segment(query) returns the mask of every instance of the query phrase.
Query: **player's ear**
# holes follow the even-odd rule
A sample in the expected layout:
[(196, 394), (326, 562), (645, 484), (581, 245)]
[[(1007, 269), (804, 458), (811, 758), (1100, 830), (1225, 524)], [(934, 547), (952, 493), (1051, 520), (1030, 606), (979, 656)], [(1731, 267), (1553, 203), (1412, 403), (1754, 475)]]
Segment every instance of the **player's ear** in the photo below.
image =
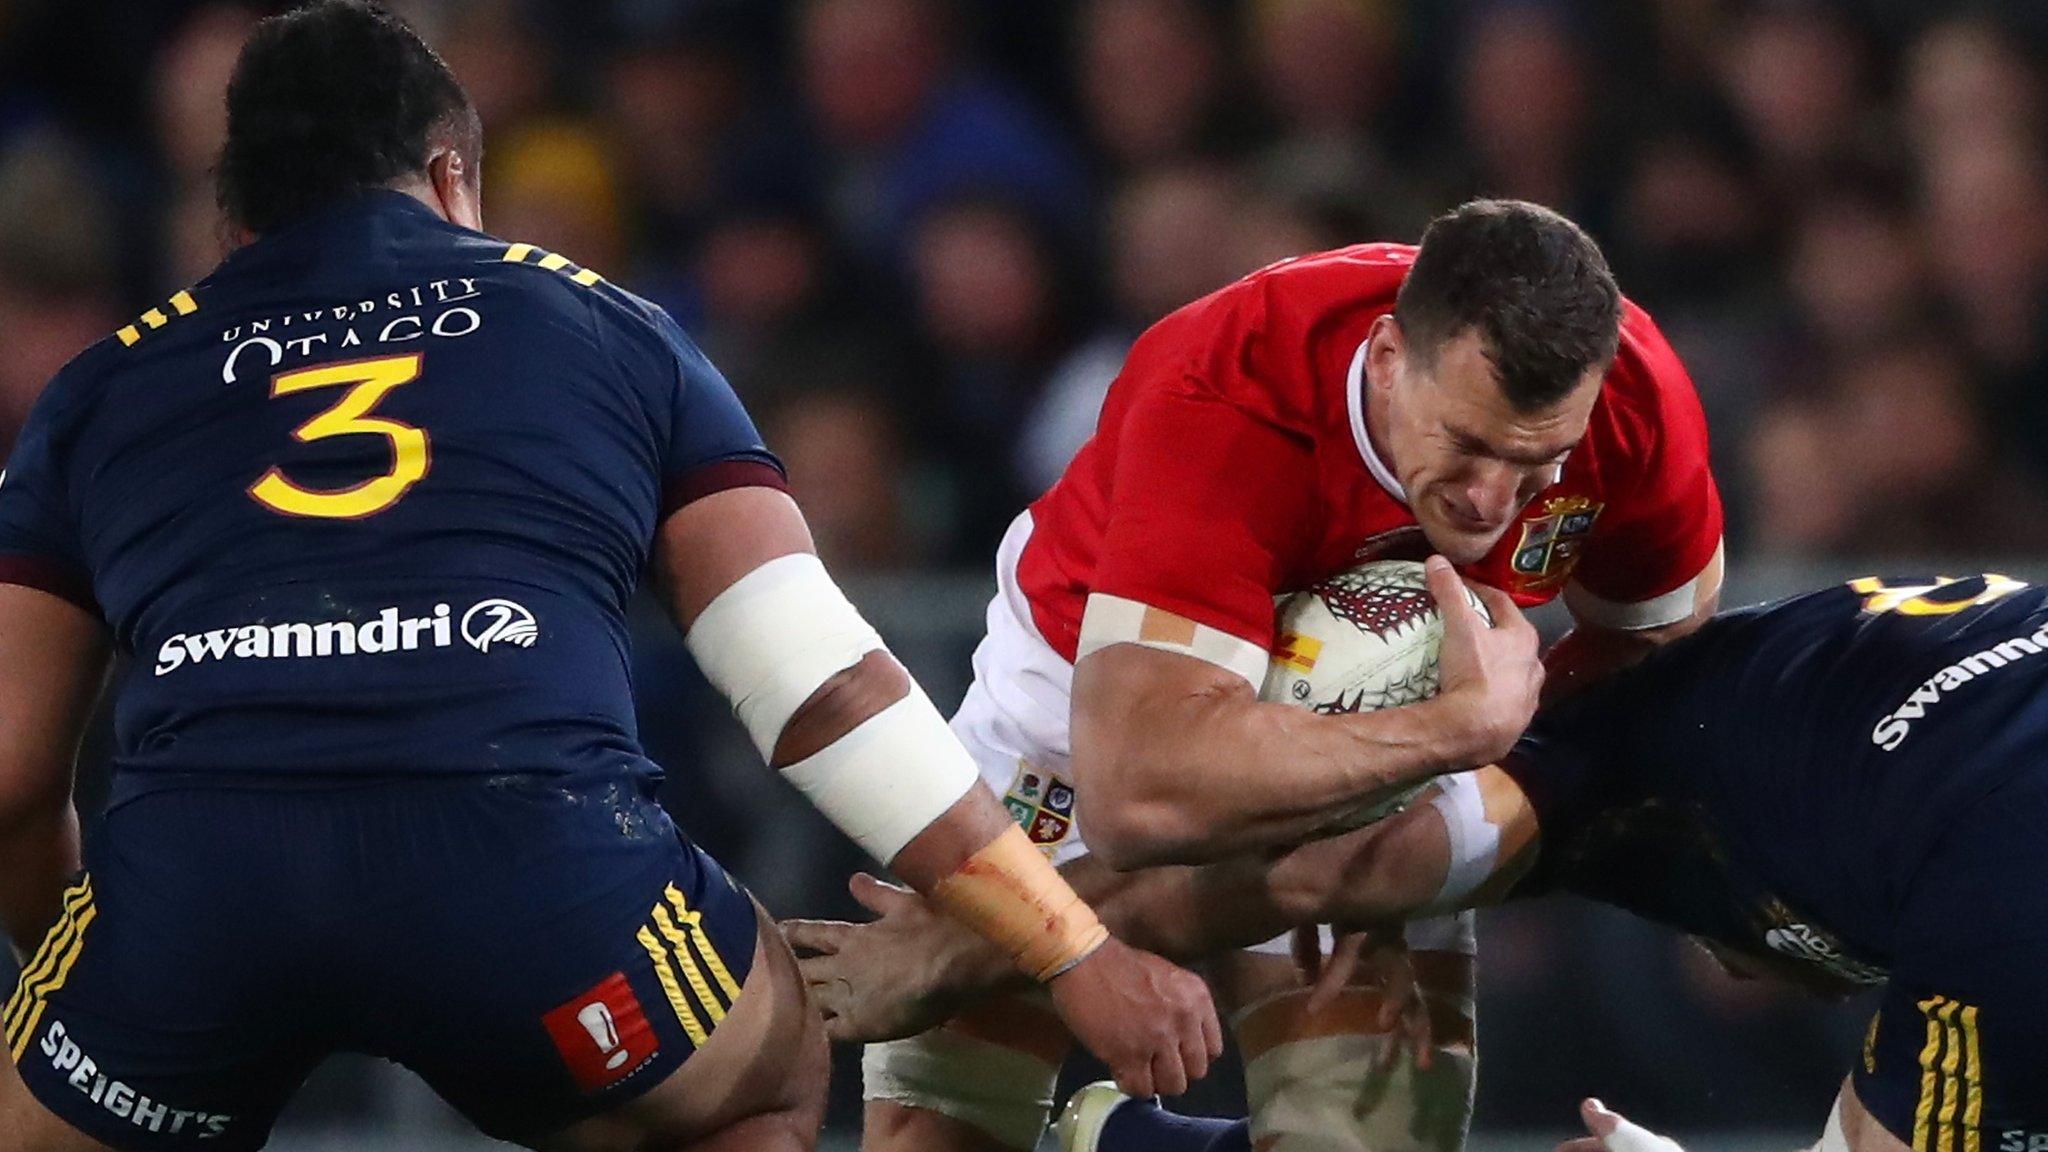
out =
[(470, 229), (482, 231), (482, 222), (479, 183), (459, 148), (451, 144), (435, 151), (428, 159), (427, 173), (444, 217), (451, 222)]
[(1367, 353), (1367, 382), (1373, 388), (1390, 389), (1398, 378), (1406, 353), (1405, 336), (1397, 320), (1390, 314), (1377, 318), (1371, 331)]

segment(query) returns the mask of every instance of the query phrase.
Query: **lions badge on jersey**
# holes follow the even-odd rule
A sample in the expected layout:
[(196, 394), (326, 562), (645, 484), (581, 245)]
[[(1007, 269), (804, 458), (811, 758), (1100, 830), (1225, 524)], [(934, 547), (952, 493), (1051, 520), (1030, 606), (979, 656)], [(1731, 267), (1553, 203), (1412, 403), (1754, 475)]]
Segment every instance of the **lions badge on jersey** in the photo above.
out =
[(1564, 496), (1545, 501), (1541, 515), (1523, 521), (1522, 535), (1511, 560), (1519, 593), (1548, 592), (1561, 587), (1569, 578), (1578, 561), (1585, 540), (1605, 505), (1584, 496)]
[(1064, 840), (1072, 829), (1075, 798), (1073, 786), (1055, 775), (1044, 772), (1020, 760), (1018, 773), (1004, 800), (1008, 812), (1026, 832), (1032, 842), (1042, 848), (1049, 849)]

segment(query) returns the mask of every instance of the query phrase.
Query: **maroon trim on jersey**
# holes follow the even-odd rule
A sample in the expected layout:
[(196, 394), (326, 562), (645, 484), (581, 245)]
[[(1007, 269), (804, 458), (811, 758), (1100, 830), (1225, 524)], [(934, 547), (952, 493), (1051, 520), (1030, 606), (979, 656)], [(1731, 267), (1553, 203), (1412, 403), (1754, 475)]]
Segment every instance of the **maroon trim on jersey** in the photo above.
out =
[(697, 468), (678, 477), (667, 486), (662, 501), (661, 514), (664, 518), (690, 503), (721, 491), (743, 487), (765, 487), (787, 492), (787, 478), (781, 468), (764, 460), (740, 458), (717, 461)]
[(11, 584), (34, 589), (69, 601), (97, 618), (100, 612), (88, 578), (76, 569), (62, 563), (29, 556), (0, 556), (0, 584)]

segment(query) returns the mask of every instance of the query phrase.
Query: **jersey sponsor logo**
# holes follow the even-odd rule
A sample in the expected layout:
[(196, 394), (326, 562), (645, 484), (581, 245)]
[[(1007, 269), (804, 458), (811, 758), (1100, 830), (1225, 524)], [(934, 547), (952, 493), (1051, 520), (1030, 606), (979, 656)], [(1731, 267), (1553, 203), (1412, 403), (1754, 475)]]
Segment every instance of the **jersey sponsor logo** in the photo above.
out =
[(523, 648), (530, 648), (539, 636), (538, 624), (531, 612), (516, 602), (503, 599), (488, 599), (473, 606), (464, 614), (459, 627), (463, 639), (480, 652), (488, 652), (494, 644), (504, 643)]
[(1044, 772), (1020, 760), (1018, 773), (1004, 799), (1005, 806), (1033, 843), (1044, 849), (1061, 843), (1072, 830), (1076, 798), (1073, 786), (1057, 776)]
[(1838, 941), (1826, 931), (1804, 923), (1794, 922), (1768, 929), (1763, 936), (1766, 945), (1780, 954), (1818, 965), (1834, 975), (1855, 984), (1875, 986), (1885, 983), (1888, 975), (1884, 970), (1859, 962), (1846, 955)]
[(623, 972), (614, 972), (589, 990), (547, 1013), (541, 1020), (573, 1078), (584, 1092), (596, 1092), (629, 1076), (657, 1054), (658, 1045), (655, 1033)]
[[(154, 674), (162, 677), (190, 664), (255, 659), (316, 659), (452, 648), (457, 631), (449, 604), (439, 602), (427, 615), (403, 616), (397, 607), (385, 607), (369, 620), (259, 623), (171, 635), (159, 646)], [(540, 636), (537, 620), (529, 610), (514, 601), (494, 598), (478, 602), (463, 614), (459, 631), (464, 641), (481, 653), (503, 644), (530, 649)]]
[(1877, 722), (1871, 733), (1872, 743), (1888, 753), (1899, 748), (1911, 733), (1913, 723), (1924, 718), (1930, 710), (1973, 680), (2048, 650), (2048, 624), (2030, 634), (2011, 638), (1972, 654), (1944, 668), (1915, 688), (1904, 702)]
[(1584, 544), (1605, 504), (1583, 496), (1560, 496), (1545, 502), (1540, 515), (1524, 520), (1521, 536), (1512, 555), (1511, 568), (1515, 574), (1516, 592), (1531, 593), (1553, 591), (1566, 583), (1580, 558)]
[(2000, 1152), (2048, 1152), (2048, 1131), (2019, 1129), (2006, 1129), (1999, 1133), (1997, 1146)]
[(129, 1084), (111, 1076), (70, 1036), (62, 1021), (53, 1021), (37, 1046), (56, 1072), (64, 1075), (66, 1084), (112, 1115), (150, 1133), (174, 1136), (185, 1135), (204, 1141), (226, 1135), (235, 1118), (231, 1115), (175, 1106), (153, 1098)]

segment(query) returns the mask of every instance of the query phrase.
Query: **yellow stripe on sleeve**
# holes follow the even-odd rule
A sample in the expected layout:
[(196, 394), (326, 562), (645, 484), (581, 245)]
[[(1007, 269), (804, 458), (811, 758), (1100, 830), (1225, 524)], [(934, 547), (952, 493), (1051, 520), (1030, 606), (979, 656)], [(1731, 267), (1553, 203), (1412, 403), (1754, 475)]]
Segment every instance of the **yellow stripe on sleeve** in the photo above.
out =
[(133, 324), (123, 327), (117, 331), (116, 335), (125, 346), (132, 347), (140, 341), (141, 334), (138, 328)]
[(689, 909), (685, 897), (675, 885), (671, 884), (665, 888), (665, 895), (675, 910), (679, 922), (685, 924), (697, 942), (714, 979), (725, 993), (728, 1005), (736, 1000), (741, 991), (703, 927), (701, 912)]
[(548, 270), (557, 271), (567, 266), (570, 262), (567, 258), (557, 253), (548, 253), (539, 260), (539, 266)]
[(655, 973), (679, 1022), (694, 1044), (700, 1046), (708, 1039), (708, 1033), (687, 1000), (678, 983), (666, 949), (650, 929), (643, 927), (637, 932), (637, 938), (652, 962)]
[(144, 313), (141, 318), (142, 322), (152, 329), (158, 329), (168, 323), (168, 318), (160, 309), (152, 308)]
[(503, 262), (522, 263), (536, 250), (533, 245), (526, 243), (514, 243), (507, 248), (502, 257)]
[(591, 269), (585, 268), (574, 274), (571, 279), (575, 282), (586, 287), (591, 287), (603, 281), (603, 277)]
[(169, 302), (179, 315), (189, 315), (197, 311), (198, 306), (193, 296), (188, 291), (182, 290), (172, 296)]

